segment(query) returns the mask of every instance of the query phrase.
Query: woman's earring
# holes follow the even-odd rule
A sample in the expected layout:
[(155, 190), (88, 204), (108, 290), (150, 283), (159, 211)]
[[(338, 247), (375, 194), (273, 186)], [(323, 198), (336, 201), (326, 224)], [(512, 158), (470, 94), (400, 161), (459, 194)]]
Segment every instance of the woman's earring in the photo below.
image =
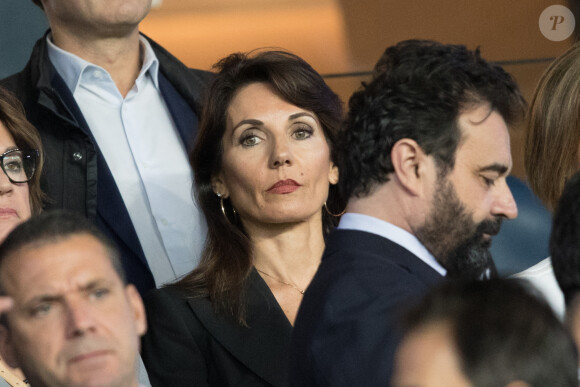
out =
[(343, 215), (346, 211), (346, 208), (341, 212), (339, 214), (335, 214), (331, 213), (327, 206), (327, 204), (325, 200), (324, 207), (325, 209), (328, 214), (335, 217), (339, 217)]
[(229, 220), (227, 217), (225, 210), (224, 204), (224, 200), (221, 193), (216, 193), (216, 194), (220, 200), (220, 202), (221, 210), (225, 218)]

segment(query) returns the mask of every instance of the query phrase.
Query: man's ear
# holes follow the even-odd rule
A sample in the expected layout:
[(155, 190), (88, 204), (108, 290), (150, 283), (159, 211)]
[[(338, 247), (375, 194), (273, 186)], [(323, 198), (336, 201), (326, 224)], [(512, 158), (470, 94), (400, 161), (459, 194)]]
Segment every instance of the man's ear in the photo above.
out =
[(0, 354), (4, 362), (13, 368), (17, 368), (20, 366), (18, 360), (15, 349), (15, 345), (13, 344), (9, 329), (2, 323), (0, 323)]
[(144, 335), (147, 330), (147, 323), (144, 305), (142, 299), (134, 285), (130, 284), (127, 285), (125, 290), (134, 316), (136, 327), (136, 331), (140, 337), (141, 336)]
[(402, 186), (411, 193), (416, 195), (423, 191), (421, 186), (425, 181), (425, 175), (428, 171), (428, 157), (415, 140), (404, 138), (395, 143), (391, 151), (391, 159), (396, 177)]

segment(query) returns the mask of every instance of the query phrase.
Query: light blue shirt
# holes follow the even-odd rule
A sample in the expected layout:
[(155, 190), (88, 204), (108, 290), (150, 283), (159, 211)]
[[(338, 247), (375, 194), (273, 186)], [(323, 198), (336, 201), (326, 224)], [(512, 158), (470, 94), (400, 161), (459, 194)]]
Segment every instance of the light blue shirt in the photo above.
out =
[(192, 195), (193, 178), (186, 152), (159, 88), (158, 80), (159, 62), (146, 38), (140, 37), (142, 61), (142, 68), (131, 90), (123, 97), (107, 71), (55, 46), (47, 36), (49, 58), (71, 91), (111, 171), (132, 221), (157, 285), (167, 283), (188, 272), (197, 266), (206, 235), (206, 226)]
[(338, 226), (339, 229), (346, 229), (362, 231), (375, 234), (387, 239), (399, 245), (412, 253), (443, 276), (446, 276), (446, 270), (421, 243), (415, 236), (405, 230), (390, 223), (371, 216), (355, 213), (347, 213), (342, 216)]

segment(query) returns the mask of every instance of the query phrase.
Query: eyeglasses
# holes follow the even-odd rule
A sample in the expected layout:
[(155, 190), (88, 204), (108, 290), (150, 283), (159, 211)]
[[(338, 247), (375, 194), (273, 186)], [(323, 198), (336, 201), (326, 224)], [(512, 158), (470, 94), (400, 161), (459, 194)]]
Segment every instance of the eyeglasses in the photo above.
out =
[(39, 150), (27, 150), (13, 149), (7, 151), (0, 155), (0, 166), (9, 179), (11, 183), (24, 183), (30, 181), (33, 177), (35, 173), (39, 156)]

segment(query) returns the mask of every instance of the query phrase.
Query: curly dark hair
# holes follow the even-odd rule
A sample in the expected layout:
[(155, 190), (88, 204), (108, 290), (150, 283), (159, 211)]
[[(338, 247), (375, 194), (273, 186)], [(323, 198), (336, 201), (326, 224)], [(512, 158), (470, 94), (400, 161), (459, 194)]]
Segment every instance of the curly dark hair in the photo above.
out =
[[(240, 221), (234, 214), (229, 199), (225, 203), (225, 207), (230, 216), (228, 220), (222, 213), (219, 199), (213, 191), (211, 180), (222, 169), (222, 139), (226, 130), (227, 110), (237, 91), (250, 83), (265, 82), (285, 101), (314, 113), (319, 120), (330, 150), (330, 159), (338, 166), (335, 147), (336, 137), (343, 119), (341, 100), (328, 86), (320, 75), (306, 62), (296, 55), (282, 51), (255, 51), (247, 54), (236, 53), (224, 58), (214, 66), (219, 71), (209, 90), (204, 106), (199, 132), (194, 149), (190, 154), (190, 160), (194, 170), (196, 196), (208, 224), (208, 235), (200, 266), (174, 285), (191, 297), (209, 297), (217, 310), (245, 324), (244, 315), (243, 291), (252, 266), (250, 241)], [(331, 213), (338, 213), (344, 209), (345, 201), (340, 199), (334, 186), (329, 186), (327, 205)], [(322, 211), (323, 231), (325, 235), (336, 223), (336, 218)]]
[(489, 63), (480, 57), (479, 50), (471, 51), (461, 45), (445, 45), (434, 41), (408, 40), (386, 49), (374, 69), (371, 82), (362, 84), (362, 89), (353, 94), (349, 102), (349, 112), (339, 146), (339, 153), (342, 157), (339, 184), (343, 195), (347, 197), (368, 195), (374, 185), (387, 182), (390, 174), (394, 171), (390, 156), (393, 145), (402, 138), (414, 139), (426, 154), (433, 156), (442, 174), (454, 167), (455, 152), (462, 136), (457, 123), (459, 115), (465, 110), (487, 103), (503, 117), (507, 124), (511, 124), (522, 118), (525, 112), (525, 102), (513, 78), (500, 67)]

